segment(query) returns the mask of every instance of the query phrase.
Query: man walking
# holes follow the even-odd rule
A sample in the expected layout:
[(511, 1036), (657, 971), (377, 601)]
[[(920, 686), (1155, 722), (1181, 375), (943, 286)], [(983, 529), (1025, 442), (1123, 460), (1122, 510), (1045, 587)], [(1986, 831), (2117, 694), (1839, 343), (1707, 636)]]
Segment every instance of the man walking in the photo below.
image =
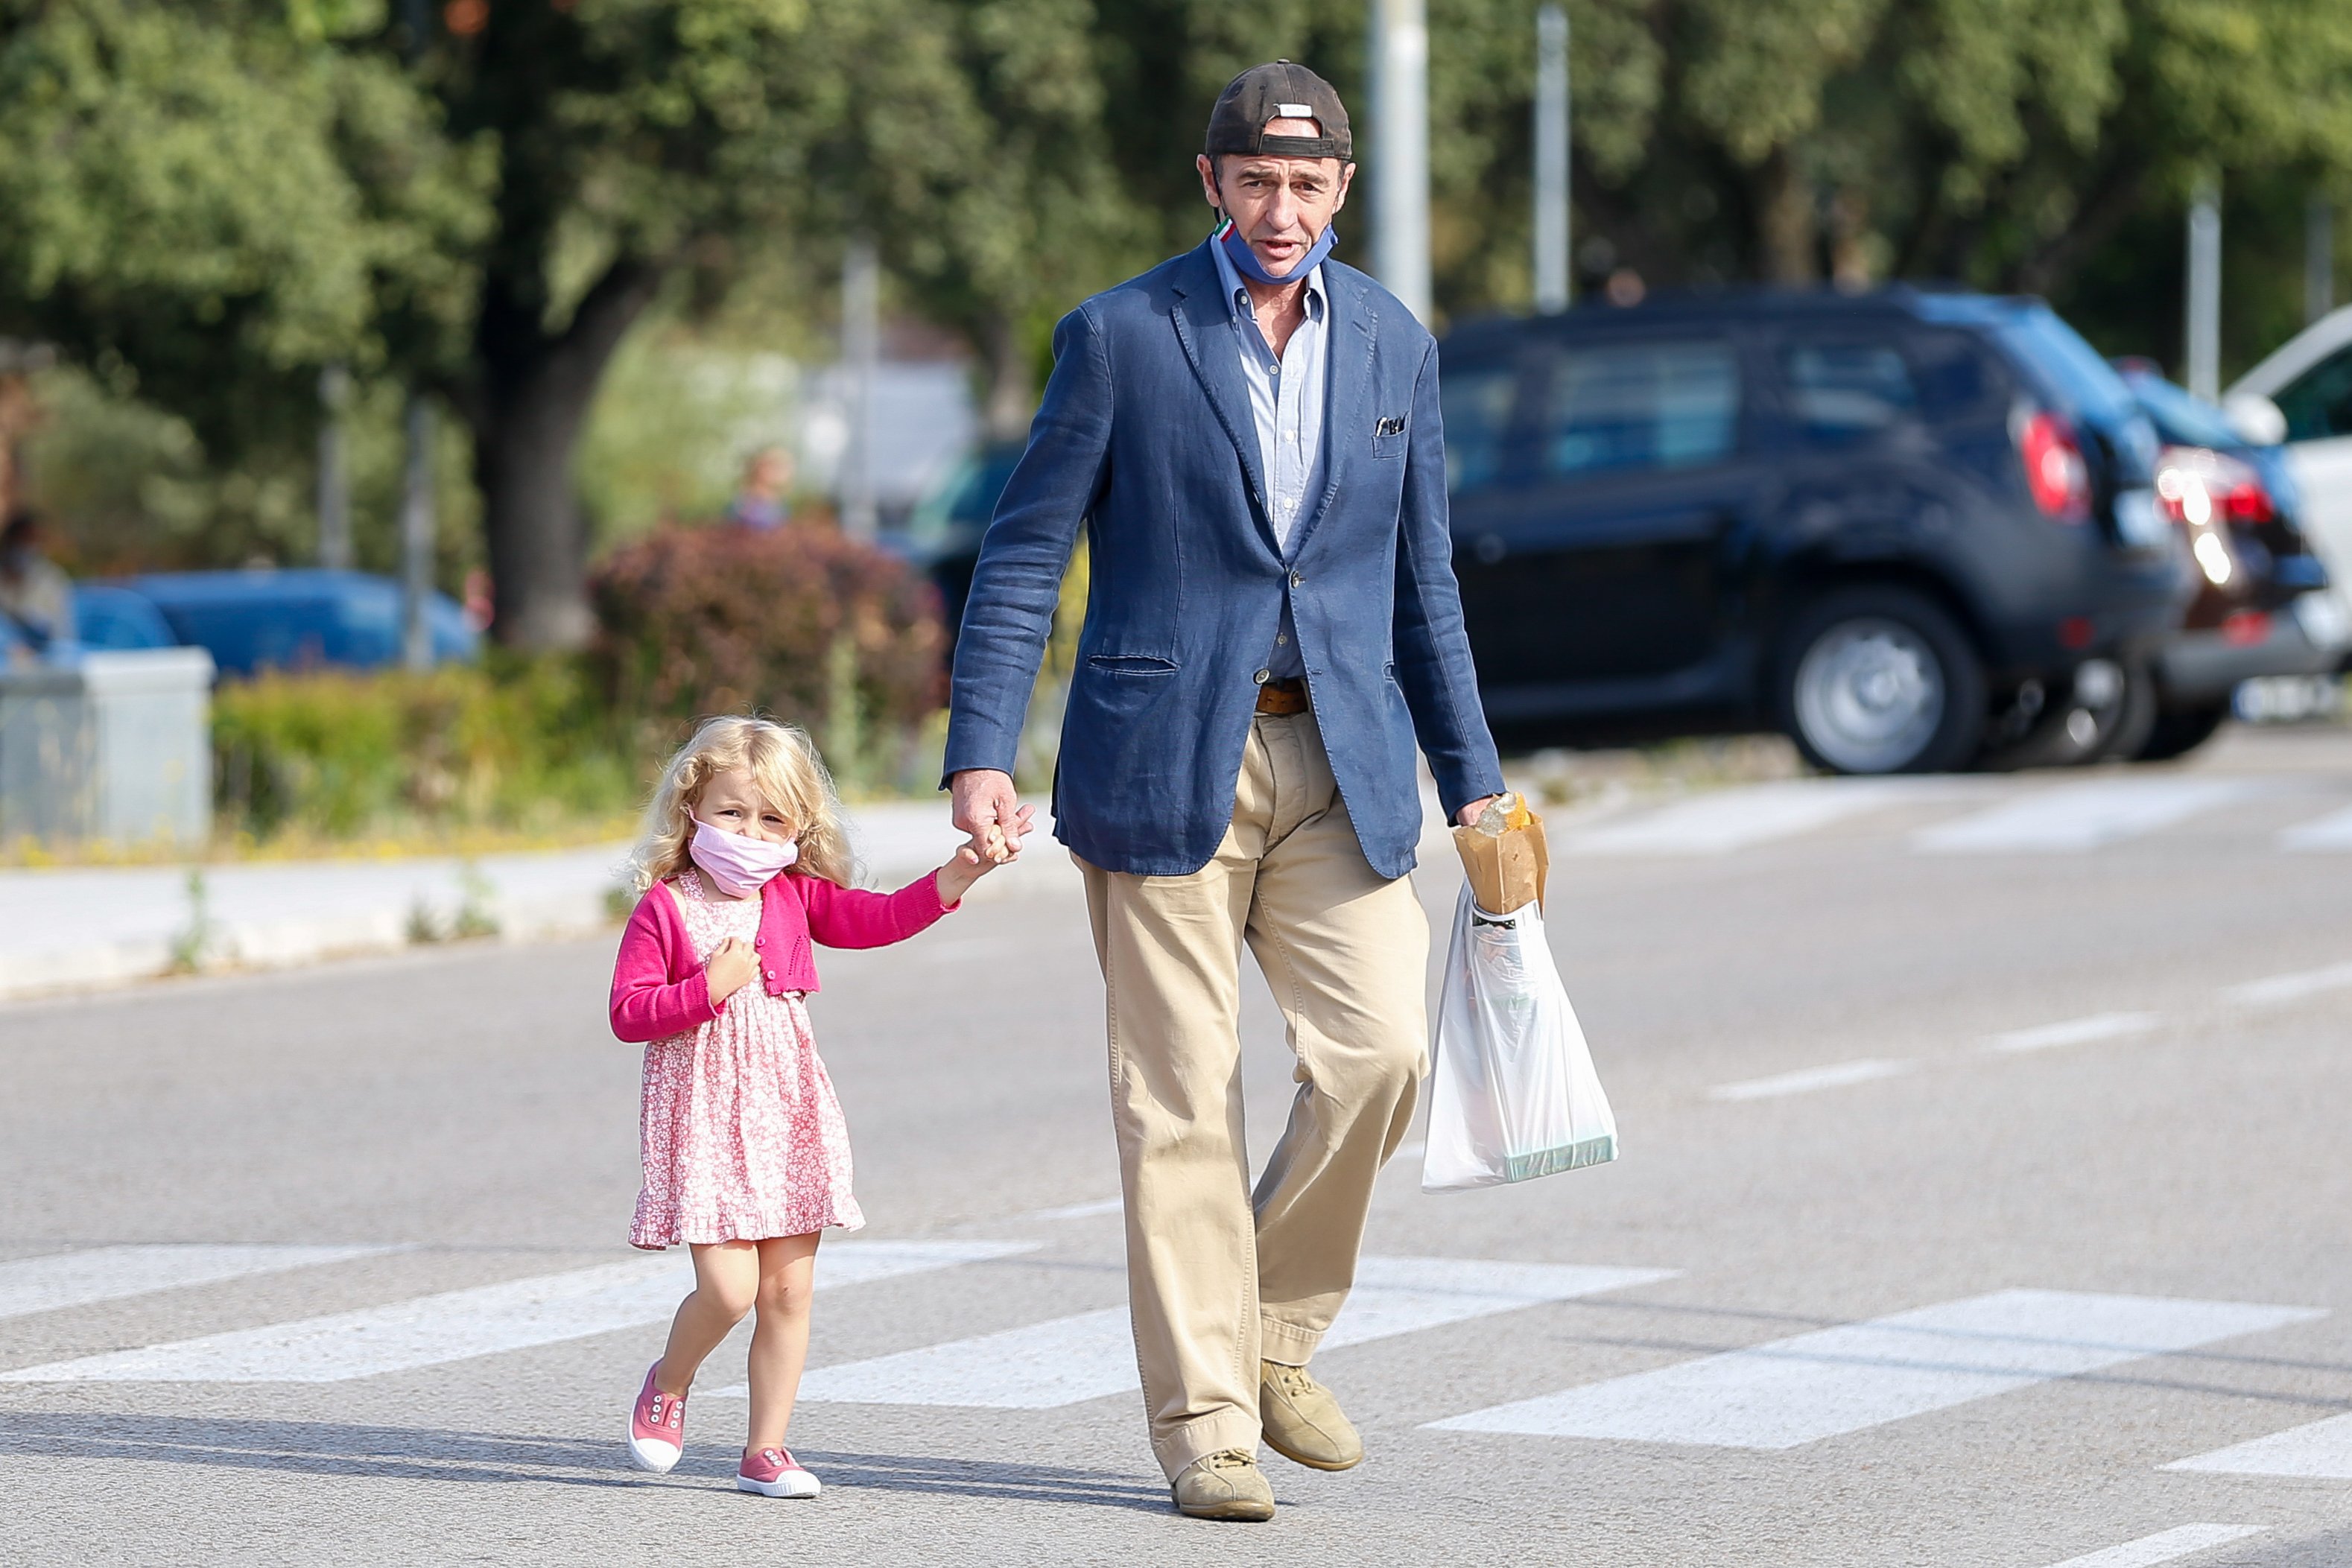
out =
[[(1375, 1176), (1408, 1127), (1425, 1061), (1426, 921), (1408, 877), (1421, 828), (1416, 737), (1448, 810), (1467, 822), (1502, 782), (1480, 707), (1453, 577), (1434, 342), (1407, 309), (1364, 274), (1328, 259), (1353, 170), (1347, 113), (1327, 81), (1281, 60), (1242, 73), (1216, 100), (1198, 170), (1221, 226), (1205, 245), (1081, 304), (1055, 329), (1055, 371), (979, 556), (958, 646), (947, 762), (959, 828), (1016, 851), (1027, 821), (1009, 776), (1061, 580), (1082, 521), (1091, 541), (1091, 594), (1068, 698), (1054, 803), (1057, 834), (1081, 865), (1108, 998), (1111, 1090), (1125, 1202), (1131, 1311), (1151, 1443), (1181, 1512), (1212, 1519), (1269, 1520), (1274, 1495), (1255, 1460), (1258, 1443), (1318, 1469), (1348, 1469), (1363, 1453), (1353, 1426), (1307, 1365), (1350, 1288)], [(1300, 1089), (1256, 1192), (1250, 1192), (1238, 1068), (1239, 947), (1246, 940), (1284, 1012)]]

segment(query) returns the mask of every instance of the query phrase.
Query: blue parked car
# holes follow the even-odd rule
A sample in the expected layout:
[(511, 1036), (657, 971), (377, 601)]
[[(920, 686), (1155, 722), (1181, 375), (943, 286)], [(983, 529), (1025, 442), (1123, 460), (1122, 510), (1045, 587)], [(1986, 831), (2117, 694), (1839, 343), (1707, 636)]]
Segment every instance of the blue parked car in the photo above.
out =
[[(223, 674), (250, 674), (266, 668), (381, 667), (399, 663), (402, 639), (402, 590), (393, 580), (359, 572), (300, 569), (146, 574), (75, 590), (83, 647), (117, 649), (190, 644), (206, 648)], [(436, 591), (427, 599), (426, 614), (435, 663), (468, 660), (478, 654), (480, 635), (455, 600)]]
[(179, 641), (152, 601), (130, 590), (103, 584), (77, 584), (72, 591), (79, 643), (82, 648), (105, 651), (134, 651), (178, 646)]

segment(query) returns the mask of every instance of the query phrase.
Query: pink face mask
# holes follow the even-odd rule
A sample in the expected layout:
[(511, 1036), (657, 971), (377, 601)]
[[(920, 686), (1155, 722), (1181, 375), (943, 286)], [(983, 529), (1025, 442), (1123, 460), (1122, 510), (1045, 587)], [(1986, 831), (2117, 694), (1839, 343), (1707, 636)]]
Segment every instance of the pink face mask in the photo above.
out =
[(689, 853), (694, 862), (727, 896), (740, 898), (755, 892), (798, 860), (797, 842), (778, 843), (723, 831), (698, 819)]

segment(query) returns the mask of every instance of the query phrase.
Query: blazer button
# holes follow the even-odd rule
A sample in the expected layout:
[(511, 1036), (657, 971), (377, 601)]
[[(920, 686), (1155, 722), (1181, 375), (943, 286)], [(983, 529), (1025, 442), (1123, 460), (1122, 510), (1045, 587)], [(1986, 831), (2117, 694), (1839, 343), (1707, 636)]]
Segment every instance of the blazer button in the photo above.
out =
[(765, 977), (771, 981), (774, 981), (777, 977), (775, 971), (770, 970), (766, 972)]
[(764, 936), (755, 936), (753, 946), (756, 948), (764, 946)]
[(1271, 678), (1270, 668), (1260, 668), (1254, 673), (1253, 679), (1254, 683), (1260, 685), (1266, 684)]
[(1296, 588), (1303, 585), (1303, 574), (1294, 570), (1290, 574), (1288, 580), (1291, 587)]

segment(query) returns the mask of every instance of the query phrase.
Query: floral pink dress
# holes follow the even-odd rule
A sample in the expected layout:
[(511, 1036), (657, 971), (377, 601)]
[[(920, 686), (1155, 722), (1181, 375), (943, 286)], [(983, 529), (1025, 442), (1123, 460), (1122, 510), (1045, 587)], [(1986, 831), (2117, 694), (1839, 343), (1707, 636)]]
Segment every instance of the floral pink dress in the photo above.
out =
[[(772, 995), (755, 981), (733, 992), (713, 1021), (646, 1045), (644, 1061), (640, 1134), (644, 1179), (631, 1229), (630, 1244), (642, 1249), (797, 1236), (830, 1227), (858, 1229), (866, 1221), (852, 1194), (852, 1161), (845, 1122), (830, 1080), (819, 1058), (802, 994)], [(731, 901), (710, 896), (697, 871), (689, 869), (668, 884), (698, 957), (703, 960), (728, 936), (753, 939), (761, 917), (761, 900)]]

